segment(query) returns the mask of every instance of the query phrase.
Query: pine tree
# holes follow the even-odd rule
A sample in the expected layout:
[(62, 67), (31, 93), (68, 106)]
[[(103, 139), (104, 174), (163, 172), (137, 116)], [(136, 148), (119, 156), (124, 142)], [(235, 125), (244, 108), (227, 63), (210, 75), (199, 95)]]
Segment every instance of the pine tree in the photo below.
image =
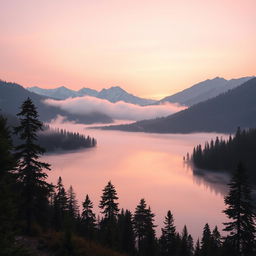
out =
[(201, 242), (201, 255), (203, 256), (207, 256), (212, 255), (212, 237), (209, 225), (207, 224), (209, 223), (206, 223), (203, 230), (203, 234)]
[(138, 251), (139, 255), (154, 255), (155, 251), (155, 234), (153, 220), (154, 222), (154, 215), (151, 211), (150, 206), (148, 209), (144, 199), (141, 199), (139, 204), (136, 208), (133, 220), (134, 225), (135, 235), (137, 239), (138, 245)]
[(183, 229), (181, 237), (180, 246), (178, 253), (179, 256), (189, 256), (193, 255), (192, 240), (192, 238), (188, 233), (186, 225), (185, 225)]
[(20, 255), (14, 245), (15, 233), (16, 215), (17, 210), (16, 203), (16, 199), (14, 195), (15, 191), (14, 190), (15, 180), (11, 172), (15, 166), (15, 162), (13, 157), (11, 153), (12, 147), (12, 143), (9, 131), (6, 123), (6, 119), (0, 116), (0, 210), (0, 254), (5, 256)]
[(67, 192), (67, 199), (68, 213), (71, 218), (71, 219), (76, 220), (78, 218), (79, 214), (79, 209), (77, 199), (76, 200), (76, 195), (74, 191), (72, 186), (70, 186)]
[(167, 215), (165, 218), (164, 225), (165, 225), (163, 229), (162, 227), (162, 235), (161, 235), (159, 243), (160, 243), (160, 247), (161, 255), (166, 256), (171, 255), (175, 255), (175, 254), (177, 250), (176, 231), (176, 229), (174, 225), (174, 220), (171, 211), (169, 211), (168, 210)]
[(100, 203), (99, 208), (102, 209), (102, 213), (104, 214), (104, 218), (112, 221), (117, 219), (117, 216), (119, 211), (118, 207), (118, 203), (115, 201), (118, 200), (117, 193), (114, 186), (110, 183), (112, 182), (110, 180), (103, 190), (103, 195), (102, 195)]
[(217, 226), (216, 225), (212, 232), (212, 244), (213, 242), (212, 247), (213, 247), (212, 250), (212, 254), (215, 256), (216, 256), (220, 255), (221, 251), (222, 244), (221, 237), (221, 236), (218, 230)]
[(119, 213), (118, 203), (116, 202), (117, 198), (118, 200), (117, 193), (114, 186), (112, 185), (110, 181), (108, 183), (103, 190), (103, 194), (100, 201), (99, 208), (103, 210), (101, 212), (104, 216), (100, 224), (101, 238), (102, 242), (106, 244), (108, 246), (112, 248), (117, 248), (118, 234), (117, 221), (118, 211)]
[(132, 216), (131, 212), (127, 210), (125, 212), (123, 208), (118, 216), (118, 220), (117, 224), (118, 228), (118, 236), (119, 240), (118, 242), (119, 246), (119, 251), (124, 252), (130, 255), (133, 255), (135, 252), (135, 237), (133, 229)]
[(82, 232), (83, 235), (88, 238), (91, 239), (95, 236), (96, 226), (96, 217), (92, 210), (93, 208), (93, 204), (88, 195), (87, 194), (85, 200), (83, 203), (83, 208), (81, 216), (81, 220)]
[(66, 215), (67, 215), (68, 209), (68, 200), (66, 192), (64, 187), (62, 183), (62, 178), (60, 177), (59, 176), (56, 188), (56, 192), (54, 195), (54, 200), (53, 205), (54, 211), (53, 224), (55, 227), (56, 231), (59, 231), (63, 229)]
[(255, 227), (255, 217), (256, 217), (254, 209), (252, 202), (251, 194), (251, 190), (247, 180), (245, 167), (240, 163), (237, 168), (233, 176), (229, 185), (230, 188), (229, 193), (225, 198), (224, 201), (227, 207), (224, 212), (231, 221), (224, 223), (225, 226), (224, 231), (230, 232), (227, 238), (227, 242), (235, 248), (237, 255), (251, 256), (256, 254), (255, 243), (256, 228)]
[(45, 219), (47, 216), (46, 212), (48, 205), (48, 198), (49, 194), (52, 189), (51, 185), (46, 182), (47, 175), (44, 170), (50, 170), (50, 164), (38, 161), (38, 158), (44, 153), (44, 149), (36, 144), (38, 132), (43, 129), (43, 124), (38, 120), (38, 116), (36, 108), (29, 97), (21, 106), (21, 112), (16, 115), (20, 118), (20, 125), (15, 128), (15, 132), (24, 143), (16, 147), (16, 156), (18, 160), (18, 168), (17, 172), (18, 180), (21, 184), (21, 194), (23, 199), (23, 204), (20, 208), (25, 210), (26, 229), (27, 233), (31, 232), (32, 220), (37, 220), (40, 224), (45, 224)]
[(195, 246), (194, 256), (198, 256), (202, 255), (200, 254), (201, 252), (200, 247), (200, 243), (199, 239), (198, 239)]

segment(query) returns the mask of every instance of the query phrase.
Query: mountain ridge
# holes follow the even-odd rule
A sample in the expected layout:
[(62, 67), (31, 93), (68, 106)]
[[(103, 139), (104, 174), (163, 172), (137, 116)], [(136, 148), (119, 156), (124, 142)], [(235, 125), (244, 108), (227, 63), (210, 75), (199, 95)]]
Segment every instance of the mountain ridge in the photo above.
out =
[(239, 127), (244, 128), (249, 128), (256, 127), (256, 103), (255, 99), (256, 93), (256, 78), (252, 78), (243, 84), (218, 96), (203, 102), (201, 102), (186, 109), (169, 116), (161, 118), (139, 121), (128, 125), (110, 126), (103, 127), (102, 129), (113, 130), (118, 130), (138, 132), (165, 133), (181, 133), (204, 132), (209, 132), (232, 133)]
[(227, 80), (221, 77), (216, 77), (212, 79), (208, 79), (195, 84), (190, 87), (183, 90), (172, 95), (166, 97), (160, 100), (159, 103), (169, 102), (174, 103), (179, 103), (180, 105), (191, 106), (217, 96), (221, 94), (237, 87), (249, 80), (255, 77), (253, 76), (249, 76), (247, 77), (235, 78)]
[(154, 104), (158, 101), (155, 100), (147, 99), (136, 96), (130, 93), (129, 93), (120, 87), (118, 86), (113, 86), (109, 88), (104, 88), (100, 91), (95, 90), (90, 88), (82, 88), (76, 91), (68, 88), (64, 86), (58, 87), (51, 89), (45, 89), (35, 86), (33, 87), (28, 87), (27, 90), (42, 95), (55, 98), (56, 99), (60, 100), (64, 100), (68, 98), (80, 97), (85, 96), (89, 96), (107, 100), (113, 103), (115, 103), (121, 101), (128, 103), (144, 106)]

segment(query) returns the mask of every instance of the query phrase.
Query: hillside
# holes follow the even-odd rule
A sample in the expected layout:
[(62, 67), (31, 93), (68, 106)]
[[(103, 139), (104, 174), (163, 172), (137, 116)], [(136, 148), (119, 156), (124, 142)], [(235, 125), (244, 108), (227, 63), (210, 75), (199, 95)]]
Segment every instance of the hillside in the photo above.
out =
[(109, 123), (113, 122), (111, 118), (103, 114), (99, 113), (92, 113), (87, 115), (83, 115), (71, 114), (60, 109), (56, 107), (47, 105), (43, 102), (47, 97), (31, 92), (25, 89), (20, 85), (15, 83), (11, 83), (0, 80), (0, 108), (2, 112), (8, 114), (15, 115), (19, 112), (19, 108), (24, 100), (30, 97), (37, 107), (38, 108), (38, 112), (42, 121), (48, 121), (54, 118), (58, 115), (66, 116), (70, 120), (79, 122), (84, 123), (95, 123), (100, 122)]
[(242, 128), (251, 128), (256, 127), (256, 99), (255, 101), (256, 93), (256, 78), (253, 78), (242, 85), (236, 88), (209, 100), (195, 105), (187, 109), (164, 118), (153, 119), (141, 121), (129, 125), (109, 126), (103, 129), (112, 129), (128, 131), (136, 131), (158, 133), (180, 133), (203, 132), (218, 132), (227, 133), (234, 132), (239, 125)]
[(196, 84), (182, 91), (170, 96), (164, 98), (164, 99), (160, 100), (160, 103), (167, 102), (178, 103), (182, 105), (191, 106), (203, 101), (205, 101), (209, 99), (217, 96), (227, 91), (235, 88), (249, 80), (253, 78), (254, 77), (246, 77), (235, 79), (226, 80), (226, 79), (218, 77), (217, 77), (213, 79), (209, 79)]

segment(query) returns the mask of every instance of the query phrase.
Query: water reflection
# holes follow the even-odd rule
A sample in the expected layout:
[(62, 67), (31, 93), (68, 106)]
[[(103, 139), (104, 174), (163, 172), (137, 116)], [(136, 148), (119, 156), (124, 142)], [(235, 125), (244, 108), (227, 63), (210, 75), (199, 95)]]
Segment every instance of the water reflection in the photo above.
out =
[(231, 177), (229, 173), (222, 171), (217, 171), (205, 170), (193, 168), (193, 178), (195, 183), (200, 186), (202, 185), (204, 186), (212, 192), (218, 194), (216, 195), (220, 194), (224, 196), (228, 193), (228, 188), (227, 184), (231, 181), (230, 180)]
[(120, 209), (121, 208), (129, 209), (133, 211), (141, 198), (145, 198), (148, 204), (156, 215), (155, 221), (159, 235), (163, 223), (164, 217), (169, 209), (173, 212), (178, 232), (182, 230), (184, 224), (187, 224), (189, 230), (195, 239), (200, 236), (204, 225), (207, 221), (213, 229), (216, 224), (221, 229), (225, 216), (222, 211), (225, 207), (223, 201), (223, 193), (216, 193), (208, 180), (194, 174), (191, 168), (184, 165), (182, 158), (187, 152), (191, 152), (194, 146), (199, 143), (203, 143), (207, 140), (214, 138), (217, 134), (193, 134), (189, 135), (175, 134), (167, 134), (163, 135), (157, 134), (130, 133), (114, 131), (85, 130), (83, 125), (63, 124), (51, 124), (53, 126), (79, 132), (91, 135), (97, 139), (98, 143), (96, 148), (63, 154), (45, 156), (45, 160), (52, 164), (52, 171), (49, 176), (49, 181), (56, 183), (58, 177), (62, 176), (65, 187), (73, 186), (80, 202), (84, 199), (87, 192), (94, 203), (94, 209), (97, 214), (100, 214), (98, 207), (103, 188), (110, 179), (118, 191)]

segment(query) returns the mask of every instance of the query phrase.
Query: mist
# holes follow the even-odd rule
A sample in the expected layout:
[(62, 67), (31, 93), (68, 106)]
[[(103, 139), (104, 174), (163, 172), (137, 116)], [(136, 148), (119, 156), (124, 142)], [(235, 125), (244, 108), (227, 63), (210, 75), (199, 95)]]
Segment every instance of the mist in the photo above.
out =
[(72, 114), (78, 114), (83, 115), (90, 114), (95, 112), (105, 114), (116, 120), (131, 120), (136, 121), (144, 119), (150, 119), (167, 116), (182, 110), (186, 108), (185, 106), (181, 106), (175, 103), (167, 103), (159, 105), (141, 106), (123, 102), (112, 103), (106, 100), (88, 96), (76, 98), (71, 98), (64, 100), (58, 100), (48, 99), (44, 102), (49, 105), (55, 106)]

